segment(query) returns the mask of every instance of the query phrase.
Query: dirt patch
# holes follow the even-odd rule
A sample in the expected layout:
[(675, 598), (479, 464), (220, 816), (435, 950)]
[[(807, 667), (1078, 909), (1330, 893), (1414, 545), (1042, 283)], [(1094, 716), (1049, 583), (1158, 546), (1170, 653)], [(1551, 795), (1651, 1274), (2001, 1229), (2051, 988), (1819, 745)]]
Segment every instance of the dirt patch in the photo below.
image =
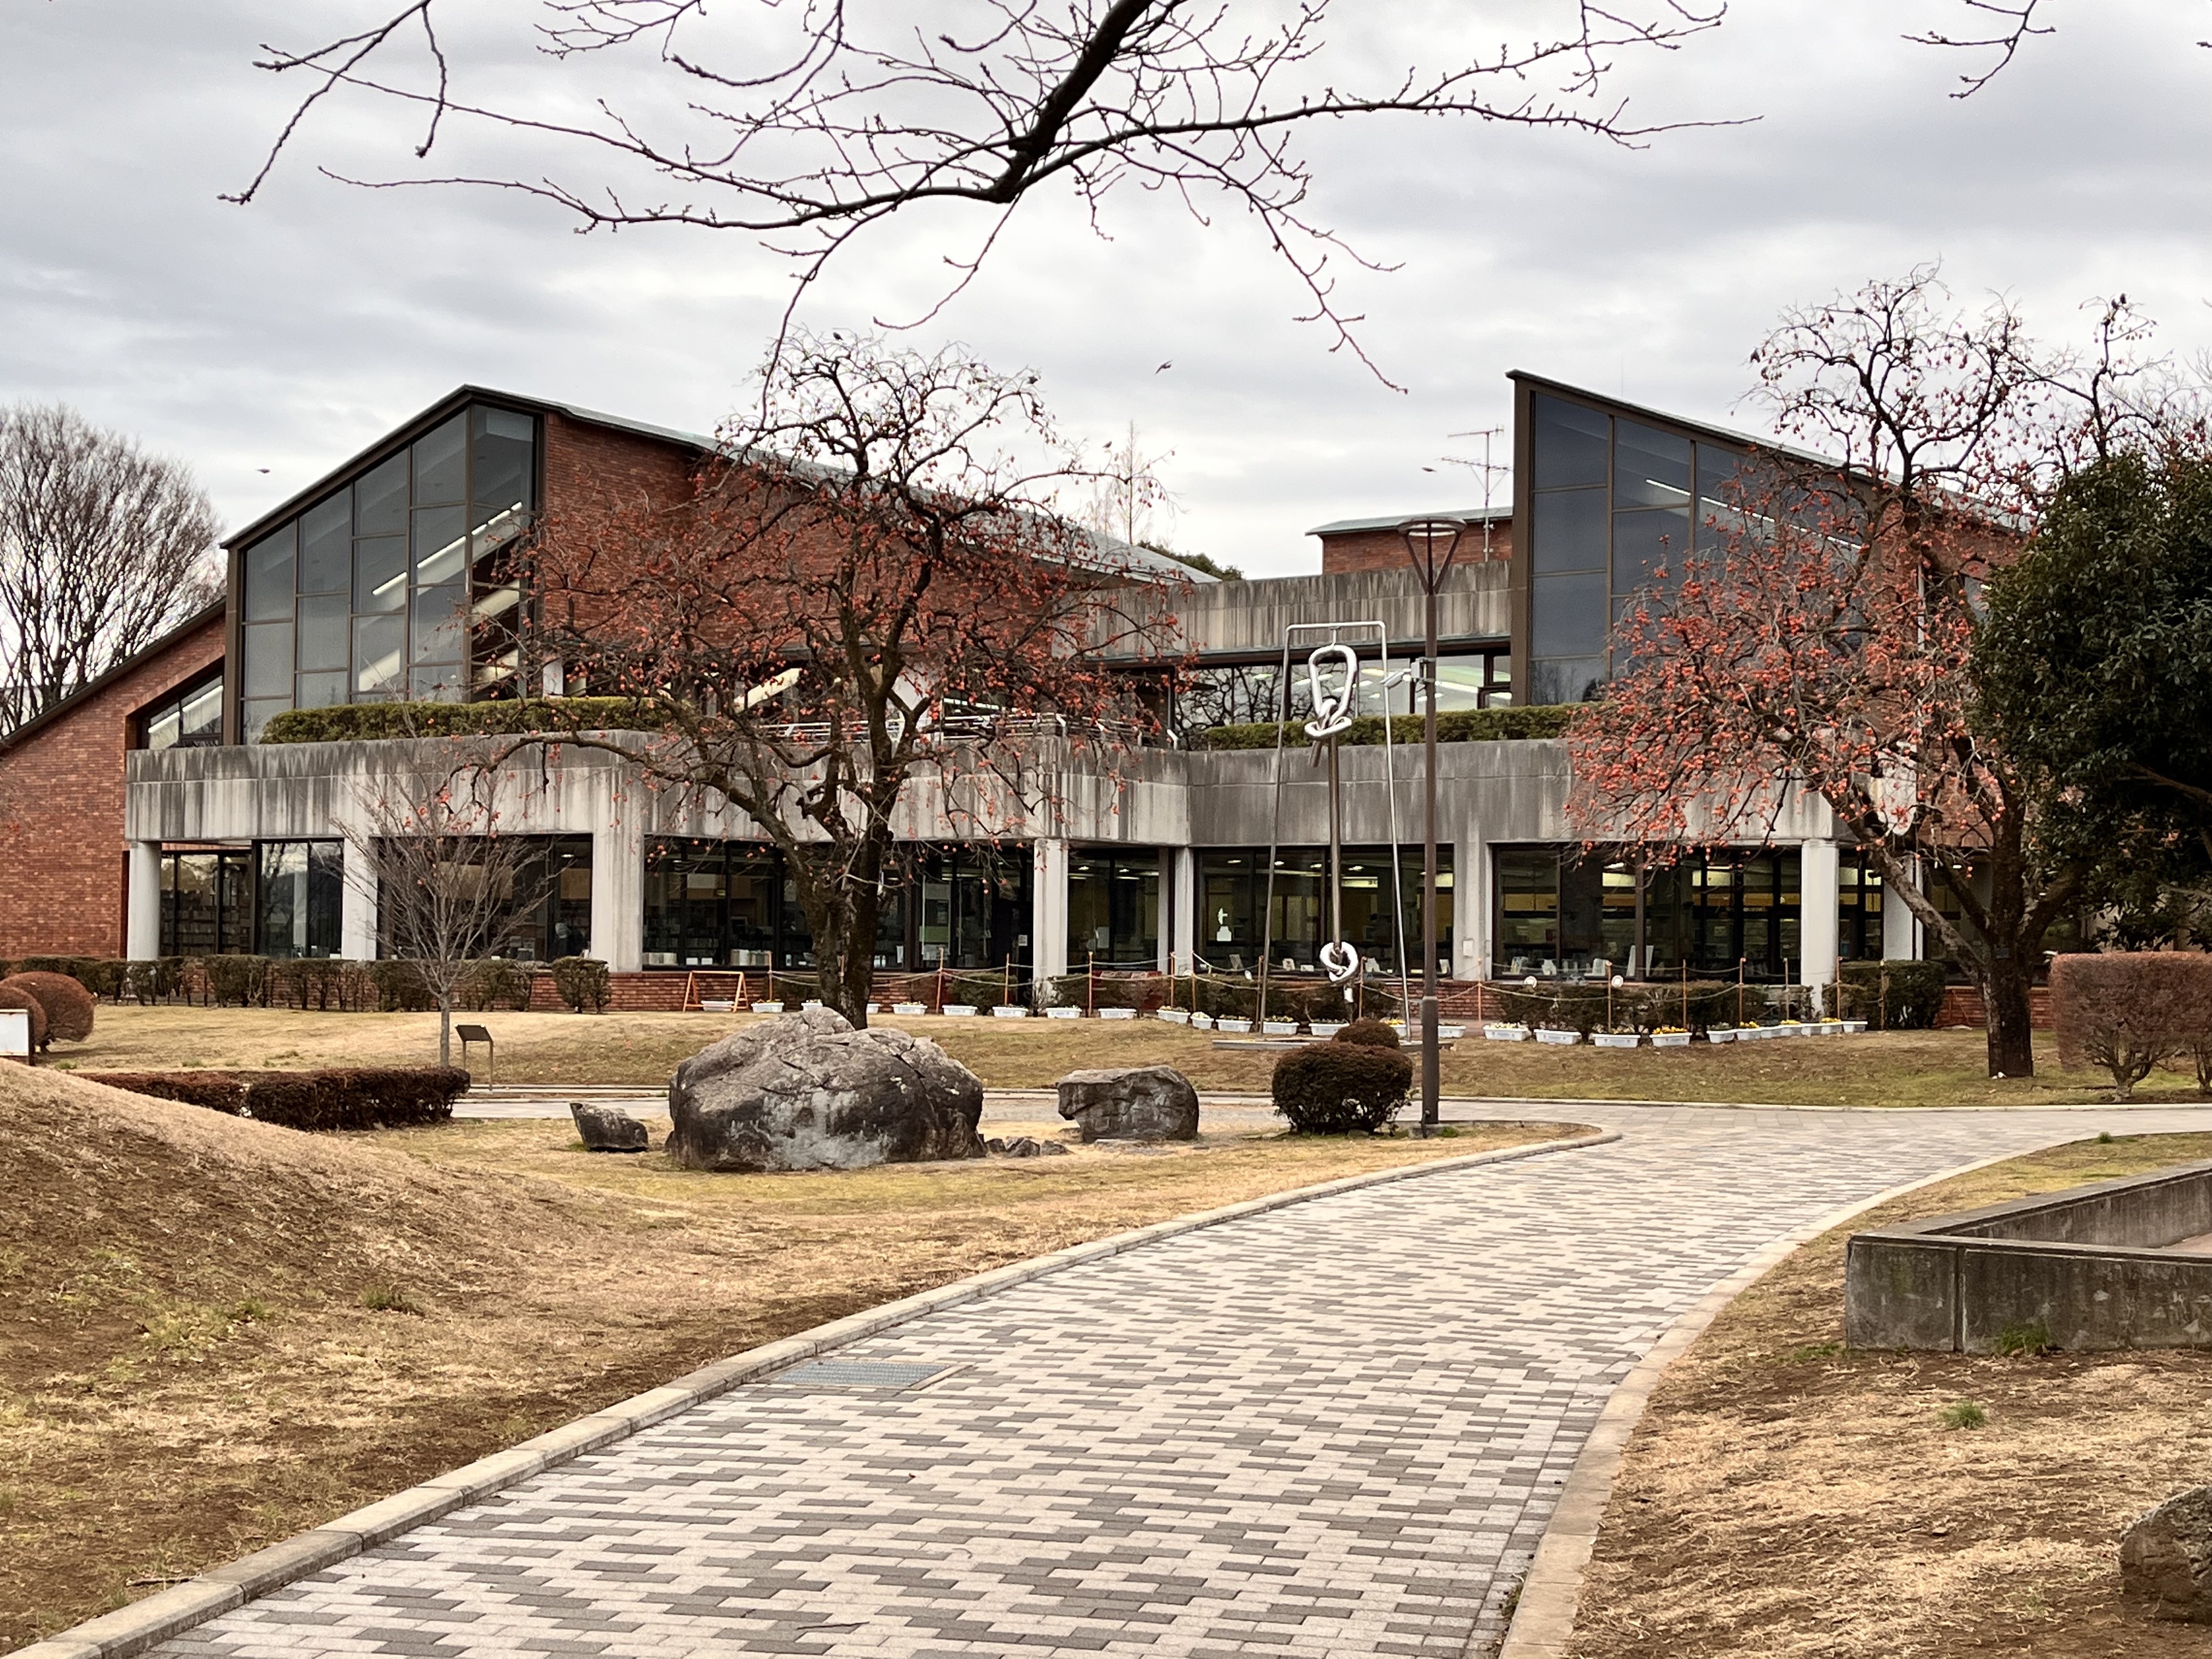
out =
[[(2212, 1352), (2170, 1352), (1998, 1358), (1843, 1352), (1842, 1251), (1850, 1231), (2208, 1157), (2212, 1136), (2157, 1136), (2073, 1144), (1922, 1191), (1805, 1246), (1741, 1295), (1663, 1378), (1632, 1443), (1602, 1523), (1570, 1650), (1576, 1659), (1899, 1659), (1969, 1654), (2034, 1655), (2049, 1659), (2128, 1659), (2208, 1651), (2204, 1629), (2147, 1620), (2119, 1601), (2116, 1541), (2129, 1519), (2175, 1491), (2203, 1482), (2212, 1448)], [(1945, 1413), (1967, 1401), (1980, 1408), (1980, 1427), (1948, 1426)]]
[(1444, 1140), (1296, 1141), (1232, 1135), (1164, 1152), (1088, 1148), (1049, 1159), (908, 1166), (839, 1176), (727, 1176), (676, 1170), (660, 1156), (592, 1157), (563, 1122), (475, 1122), (364, 1136), (308, 1136), (9, 1065), (0, 1068), (0, 1650), (23, 1643), (730, 1353), (960, 1276), (1171, 1216), (1367, 1170), (1557, 1135), (1559, 1127), (1483, 1126)]

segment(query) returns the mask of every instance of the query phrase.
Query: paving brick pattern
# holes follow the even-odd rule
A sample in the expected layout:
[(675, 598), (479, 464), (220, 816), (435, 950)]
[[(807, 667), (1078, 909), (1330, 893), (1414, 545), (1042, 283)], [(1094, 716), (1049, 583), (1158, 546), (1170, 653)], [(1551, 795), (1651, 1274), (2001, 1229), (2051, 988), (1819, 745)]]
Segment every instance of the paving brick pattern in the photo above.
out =
[[(932, 1315), (839, 1352), (837, 1366), (745, 1387), (247, 1606), (155, 1650), (168, 1659), (370, 1654), (463, 1656), (1449, 1656), (1487, 1652), (1580, 1445), (1613, 1386), (1677, 1314), (1762, 1243), (1833, 1208), (1967, 1160), (2096, 1132), (2104, 1123), (2079, 1115), (1778, 1113), (1574, 1109), (1628, 1131), (1620, 1144), (1382, 1185), (1174, 1238)], [(2116, 1115), (2116, 1130), (2212, 1127), (2212, 1114)]]

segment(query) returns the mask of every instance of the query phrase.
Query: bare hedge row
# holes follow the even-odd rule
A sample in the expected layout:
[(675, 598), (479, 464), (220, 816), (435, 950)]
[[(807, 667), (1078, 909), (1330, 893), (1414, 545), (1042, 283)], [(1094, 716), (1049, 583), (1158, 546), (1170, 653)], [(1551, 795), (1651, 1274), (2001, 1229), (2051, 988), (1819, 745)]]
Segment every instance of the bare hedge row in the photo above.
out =
[(2129, 1099), (2133, 1087), (2159, 1066), (2186, 1056), (2193, 1058), (2198, 1091), (2212, 1094), (2212, 955), (2199, 952), (2163, 951), (2065, 955), (2054, 958), (2050, 976), (2052, 1011), (2062, 1066), (2074, 1070), (2094, 1065), (2111, 1073), (2118, 1100)]
[[(95, 997), (149, 1005), (180, 1000), (214, 1006), (276, 1006), (341, 1012), (420, 1012), (435, 1008), (435, 997), (419, 963), (404, 960), (353, 961), (337, 958), (282, 958), (229, 954), (132, 961), (76, 957), (31, 957), (15, 963), (0, 961), (0, 979), (13, 972), (67, 975)], [(495, 958), (471, 964), (458, 988), (458, 1006), (473, 1012), (527, 1009), (532, 1000), (535, 964)], [(556, 990), (570, 1009), (599, 1012), (611, 1000), (611, 978), (605, 963), (573, 957), (550, 964)]]

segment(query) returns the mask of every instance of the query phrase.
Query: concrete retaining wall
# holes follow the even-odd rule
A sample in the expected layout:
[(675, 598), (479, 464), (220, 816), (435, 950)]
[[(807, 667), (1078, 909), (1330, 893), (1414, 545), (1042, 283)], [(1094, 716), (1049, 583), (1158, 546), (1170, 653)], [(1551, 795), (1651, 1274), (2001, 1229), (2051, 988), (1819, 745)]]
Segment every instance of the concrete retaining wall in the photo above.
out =
[(2212, 1161), (1929, 1219), (1917, 1225), (1861, 1233), (1849, 1242), (1846, 1263), (1846, 1340), (1853, 1347), (1996, 1352), (2011, 1335), (2034, 1334), (2067, 1350), (2212, 1346), (2212, 1256), (2172, 1254), (2162, 1247), (2212, 1232)]

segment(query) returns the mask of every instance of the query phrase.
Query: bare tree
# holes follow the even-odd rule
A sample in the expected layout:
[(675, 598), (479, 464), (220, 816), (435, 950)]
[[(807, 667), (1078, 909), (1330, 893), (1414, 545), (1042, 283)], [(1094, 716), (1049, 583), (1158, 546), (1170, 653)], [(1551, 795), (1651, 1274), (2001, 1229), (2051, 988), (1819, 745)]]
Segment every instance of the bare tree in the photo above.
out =
[(471, 102), (456, 89), (455, 65), (437, 31), (438, 0), (408, 0), (373, 27), (300, 50), (266, 46), (259, 67), (310, 83), (258, 173), (232, 200), (250, 201), (319, 102), (343, 87), (419, 110), (424, 124), (416, 158), (428, 158), (448, 126), (489, 123), (583, 162), (574, 177), (437, 175), (352, 182), (472, 184), (542, 198), (592, 228), (672, 223), (750, 234), (795, 263), (799, 293), (854, 236), (906, 208), (936, 200), (972, 204), (988, 215), (975, 254), (953, 264), (964, 284), (1017, 205), (1042, 185), (1064, 186), (1099, 221), (1106, 199), (1122, 186), (1170, 193), (1205, 222), (1210, 198), (1244, 210), (1292, 271), (1338, 344), (1358, 350), (1327, 267), (1333, 253), (1359, 257), (1307, 212), (1312, 174), (1295, 136), (1316, 122), (1389, 114), (1570, 129), (1629, 145), (1665, 128), (1632, 122), (1604, 84), (1617, 52), (1670, 49), (1719, 23), (1724, 0), (1622, 0), (1613, 6), (1571, 0), (1553, 32), (1525, 40), (1505, 24), (1479, 47), (1464, 31), (1442, 30), (1441, 64), (1374, 69), (1348, 59), (1333, 80), (1324, 39), (1328, 0), (1266, 8), (1242, 0), (973, 0), (964, 4), (869, 4), (866, 0), (734, 0), (709, 17), (705, 0), (549, 0), (538, 35), (556, 65), (622, 52), (652, 88), (630, 105), (576, 97), (577, 87), (521, 104)]
[(1048, 781), (1066, 745), (1111, 755), (1153, 725), (1140, 697), (1158, 681), (1118, 672), (1103, 653), (1164, 651), (1174, 627), (1161, 602), (1178, 584), (1142, 556), (1150, 583), (1130, 585), (1127, 550), (1102, 546), (1053, 510), (1056, 493), (1096, 482), (1054, 433), (1030, 374), (1002, 375), (954, 349), (925, 356), (869, 337), (800, 335), (769, 373), (761, 415), (730, 430), (694, 501), (546, 524), (533, 556), (548, 647), (580, 671), (590, 691), (634, 699), (633, 732), (592, 732), (574, 704), (560, 744), (617, 751), (655, 787), (710, 807), (735, 806), (781, 851), (812, 933), (823, 1001), (864, 1024), (878, 924), (908, 786), (983, 834), (1052, 809)]
[(64, 404), (0, 406), (0, 735), (28, 720), (132, 655), (215, 599), (220, 587), (209, 555), (219, 532), (215, 510), (185, 465), (143, 453), (132, 440), (96, 428)]
[(498, 773), (473, 745), (465, 750), (453, 739), (416, 738), (380, 757), (380, 771), (357, 802), (357, 812), (336, 824), (348, 846), (348, 880), (378, 908), (384, 950), (420, 971), (440, 1012), (439, 1064), (451, 1065), (453, 1012), (459, 988), (471, 968), (499, 952), (515, 916), (544, 899), (546, 889), (538, 844), (501, 830), (496, 797)]

